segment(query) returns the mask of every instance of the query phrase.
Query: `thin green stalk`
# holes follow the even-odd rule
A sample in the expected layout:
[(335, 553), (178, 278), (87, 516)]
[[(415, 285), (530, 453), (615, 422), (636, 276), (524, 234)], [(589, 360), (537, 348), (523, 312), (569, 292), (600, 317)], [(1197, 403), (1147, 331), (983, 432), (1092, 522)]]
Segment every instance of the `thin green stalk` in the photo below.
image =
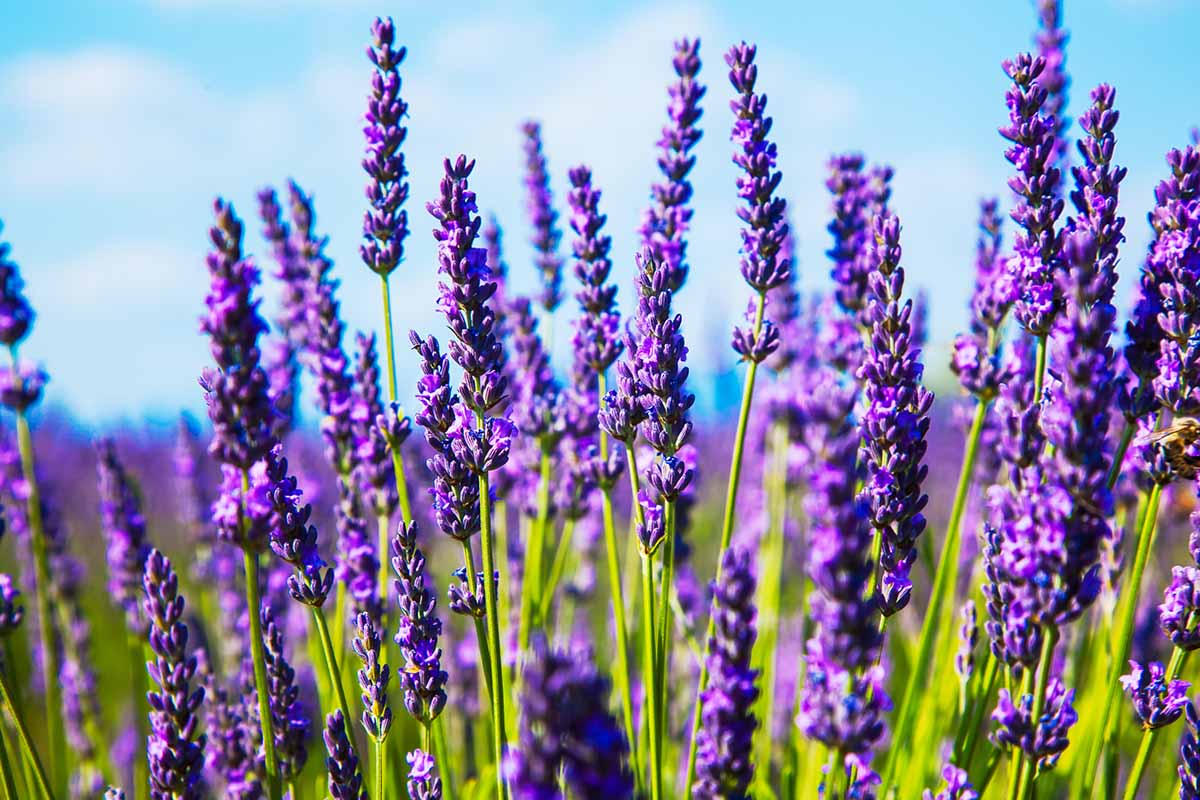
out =
[(1044, 385), (1044, 381), (1047, 364), (1048, 350), (1048, 338), (1046, 334), (1042, 334), (1038, 338), (1037, 344), (1034, 403), (1040, 402), (1042, 397)]
[[(1148, 763), (1151, 756), (1161, 728), (1148, 728), (1144, 730), (1135, 760), (1125, 787), (1124, 800), (1135, 800)], [(1177, 647), (1173, 652), (1164, 674), (1164, 682), (1168, 685), (1179, 676), (1189, 652)]]
[(771, 459), (765, 478), (769, 523), (766, 533), (761, 537), (757, 561), (760, 578), (757, 593), (759, 635), (753, 650), (753, 665), (759, 670), (761, 691), (754, 714), (761, 723), (755, 732), (753, 750), (758, 769), (769, 778), (771, 762), (773, 735), (769, 721), (775, 706), (775, 689), (778, 652), (777, 647), (782, 588), (785, 514), (787, 502), (787, 428), (777, 421), (772, 427), (770, 439)]
[(1084, 764), (1084, 796), (1090, 797), (1095, 780), (1096, 769), (1099, 763), (1120, 691), (1119, 677), (1124, 670), (1129, 650), (1142, 580), (1152, 547), (1157, 525), (1158, 508), (1161, 498), (1162, 486), (1155, 482), (1147, 500), (1144, 517), (1138, 531), (1133, 568), (1126, 586), (1120, 607), (1113, 654), (1111, 674), (1108, 681), (1108, 690), (1099, 727), (1095, 729), (1092, 747)]
[(0, 698), (8, 712), (16, 730), (26, 761), (31, 765), (39, 786), (47, 800), (54, 800), (55, 796), (45, 770), (33, 744), (23, 719), (19, 713), (13, 701), (13, 695), (4, 671), (0, 669)]
[[(32, 438), (27, 418), (23, 412), (17, 412), (16, 423), (23, 476), (28, 487), (27, 510), (30, 526), (35, 575), (35, 601), (38, 612), (39, 639), (43, 661), (45, 711), (49, 746), (48, 773), (52, 781), (59, 777), (59, 755), (66, 752), (65, 735), (62, 720), (61, 686), (57, 677), (60, 671), (58, 649), (56, 645), (50, 596), (50, 584), (46, 543), (39, 484), (36, 475)], [(15, 370), (16, 358), (15, 350), (10, 350)]]
[(1123, 428), (1122, 433), (1112, 459), (1106, 482), (1107, 487), (1111, 490), (1114, 486), (1120, 474), (1126, 452), (1132, 441), (1135, 431), (1135, 426), (1127, 421)]
[[(338, 703), (338, 707), (349, 727), (351, 717), (338, 662), (331, 638), (327, 621), (321, 607), (312, 607), (312, 616), (317, 629), (324, 657), (329, 683), (333, 686)], [(354, 737), (350, 736), (349, 741), (352, 751), (356, 749)]]
[[(498, 582), (495, 578), (496, 565), (491, 522), (488, 473), (484, 472), (479, 475), (479, 491), (481, 534), (481, 544), (485, 582), (484, 590), (485, 602), (485, 613), (489, 646), (493, 689), (492, 695), (494, 736), (493, 742), (496, 771), (497, 797), (501, 800), (507, 798), (507, 787), (501, 771), (507, 740), (504, 677), (501, 655), (498, 602)], [(483, 425), (482, 414), (478, 414), (478, 424)]]
[(954, 755), (954, 763), (965, 769), (969, 769), (983, 716), (988, 708), (990, 697), (998, 680), (1000, 662), (993, 656), (989, 647), (985, 649), (984, 664), (975, 685), (980, 691), (971, 693), (957, 732), (953, 751)]
[[(642, 787), (643, 777), (638, 764), (636, 741), (633, 728), (632, 683), (628, 650), (628, 630), (625, 618), (625, 605), (615, 529), (611, 488), (602, 491), (602, 508), (604, 539), (617, 654), (617, 669), (614, 682), (620, 700), (625, 731), (630, 753), (631, 767), (639, 792)], [(601, 460), (606, 463), (609, 451), (608, 434), (602, 430), (600, 434), (599, 447)], [(601, 372), (598, 376), (598, 396), (603, 399), (606, 395), (606, 376)]]
[(374, 797), (380, 800), (386, 800), (385, 779), (386, 749), (385, 744), (385, 740), (373, 739), (375, 754), (375, 790)]
[(567, 519), (564, 523), (562, 532), (556, 544), (550, 571), (546, 579), (544, 587), (541, 593), (541, 602), (537, 618), (544, 621), (549, 619), (555, 594), (566, 568), (566, 563), (570, 553), (576, 523), (576, 519)]
[(2, 735), (0, 735), (0, 777), (3, 781), (2, 785), (5, 800), (20, 800), (20, 795), (17, 794), (14, 777), (9, 757), (7, 744), (4, 740)]
[[(261, 625), (260, 566), (258, 553), (246, 549), (243, 553), (252, 658), (262, 734), (262, 743), (270, 797), (274, 800), (279, 800), (281, 794), (279, 786), (279, 774), (269, 702), (265, 662), (265, 655)], [(243, 470), (243, 489), (248, 489), (248, 478)]]
[(662, 548), (663, 554), (659, 603), (656, 619), (658, 634), (656, 677), (658, 681), (659, 709), (659, 748), (660, 754), (665, 752), (667, 703), (667, 687), (669, 682), (670, 662), (670, 637), (673, 624), (672, 608), (670, 604), (671, 591), (674, 581), (674, 567), (676, 528), (676, 513), (675, 501), (667, 501), (664, 505), (664, 524), (666, 540)]
[(443, 800), (456, 800), (456, 794), (454, 772), (448, 753), (446, 742), (443, 718), (439, 717), (433, 724), (432, 745), (442, 782), (443, 792)]
[(542, 576), (546, 529), (549, 513), (549, 492), (552, 465), (549, 452), (543, 450), (540, 461), (540, 475), (537, 495), (538, 511), (536, 521), (531, 525), (524, 556), (525, 569), (521, 589), (521, 610), (518, 633), (519, 652), (525, 652), (529, 646), (533, 628), (538, 624), (536, 615), (541, 606), (541, 599), (538, 593), (543, 584)]
[(971, 428), (968, 435), (945, 540), (935, 573), (929, 606), (923, 618), (917, 653), (896, 718), (896, 731), (892, 741), (896, 743), (889, 755), (882, 786), (890, 787), (900, 764), (901, 751), (911, 736), (911, 729), (923, 696), (935, 643), (940, 632), (944, 605), (956, 586), (961, 555), (961, 528), (979, 444), (989, 406), (988, 402), (978, 401)]
[(651, 800), (660, 800), (662, 793), (662, 766), (658, 728), (658, 698), (654, 666), (657, 660), (655, 637), (655, 609), (652, 574), (653, 570), (652, 557), (648, 554), (642, 554), (642, 579), (643, 677), (645, 715), (647, 722), (649, 749), (649, 784)]
[[(485, 623), (482, 619), (475, 617), (474, 622), (477, 638), (477, 645), (479, 652), (478, 667), (483, 676), (488, 698), (490, 705), (493, 695), (490, 651)], [(464, 539), (462, 543), (464, 554), (464, 564), (468, 578), (468, 585), (472, 594), (478, 597), (478, 587), (477, 570), (475, 565), (473, 551), (469, 539)]]
[[(384, 317), (384, 325), (387, 360), (389, 397), (390, 402), (397, 405), (397, 413), (403, 416), (403, 410), (399, 405), (395, 353), (391, 309), (389, 275), (381, 276)], [(413, 519), (402, 452), (397, 448), (391, 452), (398, 497), (402, 518), (405, 523), (411, 523)], [(380, 553), (386, 553), (386, 549)]]
[[(377, 550), (379, 565), (377, 579), (377, 587), (379, 603), (385, 614), (390, 605), (389, 590), (391, 574), (390, 569), (390, 522), (388, 514), (378, 514), (377, 519), (378, 534), (377, 543)], [(388, 663), (387, 659), (388, 641), (391, 637), (384, 637), (384, 642), (380, 653), (382, 665)]]
[[(716, 572), (716, 580), (720, 581), (724, 555), (732, 538), (744, 448), (758, 367), (758, 362), (750, 360), (744, 382), (743, 391), (730, 468)], [(695, 775), (695, 764), (702, 709), (701, 697), (708, 684), (708, 668), (707, 661), (708, 643), (713, 634), (715, 622), (711, 613), (704, 641), (704, 656), (701, 661), (699, 678), (696, 691), (688, 752), (684, 797), (691, 797)], [(752, 334), (756, 340), (762, 331), (766, 301), (766, 292), (759, 292), (757, 300)]]
[[(143, 651), (144, 644), (141, 638), (131, 631), (127, 629), (126, 636), (130, 661), (131, 699), (138, 743), (145, 742), (148, 734), (148, 721), (145, 698), (147, 691), (147, 681), (146, 664)], [(148, 768), (145, 753), (139, 752), (135, 754), (133, 769), (134, 782), (127, 793), (131, 800), (136, 800), (143, 795), (141, 788), (148, 780)]]
[[(497, 556), (503, 574), (510, 574), (511, 569), (509, 544), (508, 515), (507, 503), (502, 500), (497, 500), (495, 507), (493, 527), (495, 532)], [(511, 588), (506, 581), (499, 593), (499, 606), (502, 641), (508, 641), (511, 624), (511, 607), (512, 595)]]
[[(1053, 654), (1059, 638), (1057, 626), (1050, 625), (1043, 632), (1042, 652), (1037, 667), (1036, 683), (1034, 691), (1031, 720), (1040, 721), (1044, 713), (1050, 676), (1053, 665)], [(1029, 799), (1032, 795), (1034, 782), (1037, 776), (1037, 763), (1035, 757), (1027, 756), (1025, 765), (1022, 771), (1020, 797)]]

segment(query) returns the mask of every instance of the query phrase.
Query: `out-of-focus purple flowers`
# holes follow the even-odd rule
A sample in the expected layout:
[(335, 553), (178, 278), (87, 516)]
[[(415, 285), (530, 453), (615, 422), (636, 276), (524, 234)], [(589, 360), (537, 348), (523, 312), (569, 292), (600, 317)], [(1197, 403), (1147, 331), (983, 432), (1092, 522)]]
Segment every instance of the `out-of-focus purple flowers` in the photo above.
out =
[(702, 726), (698, 734), (696, 778), (692, 796), (697, 800), (747, 798), (755, 774), (752, 759), (752, 738), (758, 723), (752, 710), (759, 693), (757, 684), (758, 672), (750, 666), (756, 631), (756, 611), (753, 603), (756, 583), (747, 551), (734, 547), (726, 551), (719, 580), (714, 586), (714, 633), (709, 643), (708, 656), (710, 681), (702, 696)]
[(954, 342), (951, 369), (958, 376), (963, 388), (983, 401), (990, 401), (997, 395), (1002, 377), (999, 342), (1003, 324), (1017, 296), (1018, 283), (1005, 258), (1001, 255), (1002, 239), (998, 202), (993, 198), (980, 202), (979, 238), (977, 242), (975, 268), (976, 281), (970, 305), (971, 315), (969, 331), (958, 335)]
[[(0, 241), (0, 343), (9, 348), (15, 347), (27, 336), (34, 319), (35, 314), (23, 294), (24, 285), (16, 264), (9, 258), (10, 246), (7, 242)], [(4, 227), (0, 222), (0, 234)]]
[(523, 124), (522, 131), (524, 138), (526, 211), (533, 230), (532, 244), (535, 251), (535, 263), (541, 278), (542, 289), (539, 301), (546, 312), (553, 313), (562, 301), (562, 270), (563, 262), (558, 250), (562, 234), (557, 225), (558, 215), (554, 208), (547, 165), (542, 143), (541, 126), (538, 122), (530, 121)]
[(942, 771), (943, 786), (935, 795), (932, 791), (927, 789), (923, 792), (922, 800), (978, 800), (978, 793), (973, 790), (967, 772), (951, 764), (947, 764)]
[(150, 551), (140, 500), (133, 485), (117, 455), (114, 441), (105, 438), (97, 446), (102, 527), (107, 541), (107, 558), (109, 574), (109, 592), (116, 603), (124, 610), (129, 629), (145, 636), (147, 622), (141, 613), (142, 580), (145, 563)]
[(1179, 752), (1179, 765), (1177, 770), (1181, 783), (1179, 800), (1197, 800), (1200, 796), (1200, 717), (1193, 703), (1189, 701), (1185, 706), (1185, 715), (1186, 727), (1180, 743)]

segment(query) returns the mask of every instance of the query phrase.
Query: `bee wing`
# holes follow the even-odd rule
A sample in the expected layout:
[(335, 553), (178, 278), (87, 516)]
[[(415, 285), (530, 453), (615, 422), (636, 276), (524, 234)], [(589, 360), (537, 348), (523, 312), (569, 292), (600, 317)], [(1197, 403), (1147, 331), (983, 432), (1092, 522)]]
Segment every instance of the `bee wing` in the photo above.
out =
[(1176, 422), (1164, 428), (1148, 432), (1136, 438), (1133, 443), (1140, 446), (1150, 444), (1154, 444), (1185, 432), (1191, 429), (1192, 425), (1186, 422)]

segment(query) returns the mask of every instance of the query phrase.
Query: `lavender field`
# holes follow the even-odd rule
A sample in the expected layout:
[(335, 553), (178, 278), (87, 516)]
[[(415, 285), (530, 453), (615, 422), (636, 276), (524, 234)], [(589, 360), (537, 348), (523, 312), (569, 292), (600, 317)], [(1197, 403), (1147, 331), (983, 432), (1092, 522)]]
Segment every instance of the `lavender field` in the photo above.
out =
[[(56, 363), (26, 356), (60, 315), (33, 302), (55, 277), (24, 257), (22, 226), (0, 229), (0, 508), (0, 799), (671, 800), (1008, 800), (1200, 798), (1200, 717), (1193, 688), (1200, 634), (1200, 130), (1168, 131), (1177, 144), (1138, 174), (1148, 155), (1124, 152), (1120, 86), (1072, 82), (1062, 0), (1035, 0), (986, 118), (971, 119), (1005, 161), (1005, 180), (979, 185), (974, 248), (923, 275), (970, 274), (967, 323), (944, 347), (929, 339), (943, 291), (925, 292), (906, 256), (906, 209), (889, 153), (839, 149), (824, 160), (824, 184), (785, 180), (778, 127), (807, 110), (767, 100), (795, 77), (771, 71), (755, 45), (681, 36), (639, 80), (660, 87), (654, 171), (636, 175), (644, 205), (624, 210), (605, 193), (612, 153), (557, 153), (546, 122), (511, 111), (521, 145), (523, 215), (497, 213), (471, 152), (416, 166), (408, 134), (424, 124), (408, 92), (426, 78), (408, 54), (403, 17), (361, 17), (361, 152), (361, 231), (357, 260), (340, 259), (302, 170), (281, 184), (212, 185), (211, 215), (194, 220), (194, 269), (208, 287), (190, 305), (205, 355), (189, 367), (194, 404), (165, 425), (138, 418), (131, 353), (107, 352), (102, 370), (127, 385), (132, 411), (122, 422), (88, 423), (56, 394)], [(692, 268), (715, 261), (695, 214), (701, 202), (723, 203), (739, 231), (720, 276)], [(716, 139), (737, 172), (720, 197), (701, 199), (696, 169)], [(731, 330), (692, 310), (687, 297), (714, 287), (740, 309)], [(800, 227), (820, 207), (821, 257), (801, 257)], [(609, 218), (639, 220), (631, 248)], [(370, 299), (346, 288), (367, 275)]]

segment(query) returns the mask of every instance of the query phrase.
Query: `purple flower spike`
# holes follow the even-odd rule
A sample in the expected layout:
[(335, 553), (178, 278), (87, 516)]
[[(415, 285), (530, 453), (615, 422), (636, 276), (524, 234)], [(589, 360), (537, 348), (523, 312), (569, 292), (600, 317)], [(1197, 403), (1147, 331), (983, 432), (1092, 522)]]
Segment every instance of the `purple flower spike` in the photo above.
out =
[(567, 198), (571, 213), (570, 225), (576, 236), (572, 246), (576, 261), (574, 271), (582, 287), (576, 294), (582, 313), (577, 322), (573, 341), (577, 360), (596, 374), (604, 374), (622, 353), (623, 344), (619, 336), (620, 317), (616, 310), (616, 287), (610, 280), (612, 262), (609, 256), (611, 237), (600, 233), (608, 217), (599, 212), (600, 190), (593, 188), (591, 169), (580, 165), (569, 172), (572, 189)]
[(752, 738), (758, 722), (752, 710), (759, 693), (757, 685), (758, 671), (750, 668), (751, 656), (756, 635), (756, 610), (753, 604), (756, 582), (751, 568), (749, 552), (732, 546), (724, 556), (719, 582), (713, 586), (715, 625), (708, 649), (710, 681), (702, 696), (703, 723), (698, 735), (694, 800), (715, 800), (719, 798), (747, 798), (754, 775), (752, 756)]
[(107, 543), (106, 551), (109, 574), (109, 592), (113, 599), (125, 612), (127, 625), (141, 636), (146, 634), (147, 622), (140, 613), (142, 582), (145, 563), (150, 551), (140, 499), (117, 455), (113, 440), (105, 438), (97, 444), (102, 526)]
[(387, 278), (404, 258), (404, 241), (408, 234), (407, 213), (402, 207), (409, 194), (408, 173), (401, 148), (408, 133), (402, 122), (407, 115), (408, 104), (400, 97), (401, 80), (398, 69), (406, 54), (406, 48), (394, 46), (395, 30), (391, 19), (376, 18), (372, 26), (372, 44), (366, 51), (374, 69), (364, 132), (367, 145), (362, 165), (369, 178), (366, 193), (370, 206), (364, 217), (361, 256), (365, 264), (378, 275)]
[(919, 350), (912, 346), (912, 300), (903, 300), (904, 270), (899, 264), (901, 254), (899, 219), (885, 211), (873, 220), (875, 266), (869, 277), (870, 300), (866, 311), (872, 327), (866, 358), (857, 374), (863, 382), (867, 405), (861, 423), (867, 478), (859, 500), (869, 506), (871, 522), (881, 538), (880, 561), (881, 586), (890, 586), (892, 590), (881, 593), (880, 611), (888, 617), (908, 604), (911, 588), (907, 576), (916, 555), (916, 542), (925, 529), (923, 510), (928, 500), (921, 488), (928, 469), (923, 463), (933, 395), (922, 384), (923, 370)]
[(955, 669), (963, 683), (969, 681), (975, 665), (975, 652), (978, 642), (978, 629), (977, 614), (974, 602), (969, 600), (961, 607), (960, 616), (963, 621), (959, 631), (959, 638), (960, 646), (955, 658)]
[(409, 766), (408, 776), (406, 785), (410, 800), (441, 800), (442, 794), (442, 785), (437, 769), (434, 757), (420, 749), (416, 749), (406, 755), (406, 760)]
[(699, 105), (707, 89), (696, 81), (701, 66), (698, 40), (683, 39), (675, 43), (675, 54), (672, 61), (678, 80), (669, 86), (668, 121), (657, 144), (659, 149), (658, 164), (664, 180), (651, 186), (652, 205), (644, 212), (639, 230), (642, 247), (649, 247), (663, 264), (668, 274), (667, 284), (673, 293), (683, 286), (688, 274), (686, 259), (686, 236), (693, 214), (689, 204), (694, 190), (688, 178), (696, 160), (692, 152), (702, 135), (697, 125), (703, 113)]
[(1018, 287), (1016, 279), (1000, 253), (1002, 245), (1001, 222), (996, 199), (981, 201), (975, 269), (976, 281), (972, 296), (970, 330), (955, 339), (951, 367), (965, 390), (986, 402), (997, 395), (1002, 374), (997, 343), (1005, 319), (1017, 297)]
[(524, 137), (525, 169), (526, 211), (533, 228), (532, 244), (535, 250), (535, 264), (541, 276), (542, 292), (539, 301), (546, 312), (553, 313), (562, 301), (562, 259), (558, 252), (562, 234), (557, 225), (558, 214), (554, 209), (546, 160), (543, 150), (540, 124), (532, 120), (523, 124), (522, 131)]
[(1068, 222), (1071, 228), (1087, 230), (1096, 242), (1099, 279), (1101, 284), (1096, 290), (1097, 302), (1111, 304), (1117, 279), (1118, 247), (1125, 238), (1123, 233), (1125, 218), (1118, 215), (1119, 188), (1127, 173), (1127, 169), (1112, 164), (1115, 147), (1115, 129), (1120, 113), (1114, 108), (1116, 93), (1112, 86), (1101, 84), (1091, 91), (1091, 106), (1079, 117), (1079, 123), (1087, 135), (1076, 142), (1083, 164), (1072, 169), (1076, 187), (1071, 193), (1071, 200), (1078, 216)]
[(344, 719), (340, 710), (336, 710), (327, 716), (323, 737), (327, 751), (326, 766), (328, 774), (328, 789), (333, 800), (368, 800), (368, 794), (364, 786), (358, 759), (350, 742)]
[(285, 780), (294, 780), (302, 772), (307, 759), (307, 740), (311, 725), (307, 711), (299, 699), (300, 691), (295, 672), (285, 656), (283, 644), (283, 632), (277, 625), (268, 605), (262, 608), (262, 626), (265, 652), (264, 658), (267, 675), (267, 690), (276, 750), (279, 762), (280, 775)]
[(1200, 718), (1193, 703), (1189, 701), (1185, 706), (1185, 717), (1186, 727), (1180, 742), (1178, 774), (1181, 781), (1180, 800), (1200, 800)]
[(356, 620), (357, 629), (353, 642), (353, 649), (362, 664), (357, 674), (363, 706), (362, 723), (368, 735), (377, 742), (382, 743), (389, 733), (392, 720), (392, 714), (387, 694), (390, 672), (389, 666), (381, 663), (382, 632), (369, 613), (359, 613)]
[(1173, 277), (1168, 266), (1177, 259), (1178, 243), (1182, 237), (1186, 239), (1192, 216), (1189, 212), (1200, 193), (1200, 149), (1190, 147), (1168, 152), (1166, 159), (1172, 175), (1155, 188), (1156, 207), (1149, 216), (1155, 236), (1140, 275), (1139, 297), (1126, 328), (1127, 344), (1123, 353), (1131, 370), (1138, 378), (1137, 389), (1123, 400), (1127, 419), (1134, 420), (1149, 415), (1159, 404), (1154, 384), (1159, 376), (1159, 362), (1164, 335), (1158, 318), (1164, 310), (1164, 301), (1172, 292)]
[(1167, 726), (1173, 723), (1183, 714), (1185, 706), (1188, 702), (1187, 693), (1191, 683), (1181, 680), (1171, 680), (1168, 684), (1163, 665), (1157, 661), (1146, 665), (1130, 660), (1131, 672), (1120, 677), (1121, 685), (1132, 701), (1134, 712), (1142, 722), (1143, 728), (1148, 730)]
[(633, 796), (633, 779), (627, 764), (629, 749), (620, 725), (608, 711), (609, 684), (597, 671), (591, 654), (584, 652), (571, 655), (551, 649), (542, 635), (536, 634), (525, 664), (518, 743), (508, 751), (501, 768), (516, 800), (541, 800), (560, 796), (559, 781), (560, 774), (570, 795), (585, 800), (631, 800)]
[[(765, 115), (767, 96), (754, 92), (758, 69), (754, 62), (756, 48), (743, 43), (730, 49), (725, 59), (730, 68), (729, 78), (739, 97), (730, 103), (735, 119), (731, 138), (736, 146), (733, 161), (742, 171), (737, 180), (738, 195), (746, 203), (737, 213), (742, 222), (741, 272), (747, 284), (761, 296), (790, 280), (792, 264), (784, 255), (783, 247), (788, 235), (785, 200), (775, 195), (783, 175), (776, 168), (776, 145), (768, 139), (773, 120)], [(778, 347), (778, 335), (770, 321), (764, 321), (756, 338), (752, 328), (734, 330), (734, 348), (744, 360), (761, 362)]]
[(1007, 689), (1000, 689), (997, 707), (992, 714), (992, 720), (998, 724), (991, 738), (997, 746), (1003, 748), (1016, 747), (1035, 760), (1039, 769), (1050, 769), (1069, 744), (1068, 733), (1078, 718), (1073, 706), (1074, 690), (1067, 690), (1059, 678), (1054, 676), (1049, 682), (1043, 715), (1039, 721), (1032, 720), (1033, 695), (1023, 695), (1015, 705)]
[(6, 638), (14, 632), (20, 625), (24, 618), (24, 607), (20, 602), (21, 593), (15, 585), (11, 576), (5, 573), (0, 573), (0, 638)]
[(113, 787), (108, 787), (106, 791), (105, 790), (104, 800), (126, 800), (126, 794), (122, 789)]
[(1062, 0), (1037, 0), (1039, 29), (1035, 37), (1039, 57), (1043, 59), (1046, 65), (1040, 80), (1047, 92), (1045, 111), (1056, 121), (1055, 132), (1055, 162), (1065, 160), (1068, 152), (1065, 134), (1071, 123), (1065, 115), (1067, 104), (1067, 91), (1070, 81), (1065, 69), (1065, 45), (1068, 39), (1067, 33), (1061, 28)]
[(936, 795), (932, 791), (927, 789), (923, 792), (922, 800), (978, 800), (979, 795), (972, 788), (967, 772), (951, 764), (946, 764), (942, 772), (943, 786)]
[(1159, 617), (1160, 627), (1175, 646), (1188, 652), (1200, 648), (1200, 570), (1193, 566), (1174, 566), (1172, 570), (1172, 579), (1164, 594), (1163, 602), (1159, 607)]
[[(398, 501), (388, 440), (379, 421), (385, 419), (380, 389), (380, 375), (375, 336), (359, 333), (356, 337), (357, 348), (354, 373), (354, 394), (351, 407), (351, 417), (354, 440), (355, 477), (358, 483), (358, 492), (370, 505), (376, 516), (391, 516), (397, 507)], [(401, 440), (408, 434), (400, 432)]]
[(312, 511), (311, 504), (301, 504), (301, 493), (296, 478), (289, 474), (287, 461), (278, 447), (271, 451), (263, 465), (263, 481), (270, 508), (267, 518), (270, 522), (270, 547), (279, 558), (292, 566), (295, 572), (288, 579), (287, 584), (290, 596), (298, 602), (311, 607), (322, 607), (333, 586), (334, 575), (319, 554), (317, 529), (310, 522)]
[[(0, 344), (10, 348), (20, 343), (27, 335), (31, 327), (35, 316), (33, 311), (23, 294), (24, 285), (19, 273), (17, 265), (9, 259), (10, 245), (0, 240)], [(4, 225), (0, 222), (0, 234)]]
[[(439, 643), (443, 622), (438, 618), (436, 596), (426, 584), (426, 558), (417, 545), (415, 523), (407, 525), (401, 523), (391, 542), (391, 565), (396, 579), (392, 582), (400, 612), (399, 629), (394, 638), (404, 659), (404, 669), (399, 671), (405, 694), (405, 707), (414, 718), (427, 725), (437, 718), (444, 708), (447, 700), (445, 688), (449, 676), (441, 667), (442, 652)], [(482, 617), (483, 599), (480, 595), (477, 604)]]
[(198, 712), (204, 700), (204, 687), (190, 685), (197, 671), (196, 657), (187, 655), (188, 627), (183, 621), (184, 600), (178, 593), (178, 580), (169, 560), (154, 549), (147, 558), (144, 579), (144, 613), (150, 624), (149, 643), (155, 657), (146, 667), (158, 689), (148, 694), (151, 728), (147, 746), (151, 787), (157, 796), (177, 798), (181, 800), (198, 800), (205, 795), (202, 776), (206, 735), (198, 733)]
[(1004, 61), (1004, 70), (1013, 82), (1005, 97), (1010, 112), (1008, 125), (999, 128), (1001, 135), (1013, 143), (1004, 155), (1018, 170), (1008, 183), (1019, 198), (1011, 216), (1021, 229), (1014, 243), (1013, 265), (1020, 283), (1020, 294), (1015, 307), (1016, 318), (1027, 331), (1036, 336), (1046, 335), (1063, 303), (1055, 282), (1055, 274), (1059, 269), (1059, 238), (1054, 227), (1065, 205), (1059, 197), (1061, 175), (1056, 165), (1058, 123), (1046, 107), (1048, 92), (1042, 78), (1046, 65), (1045, 59), (1021, 53), (1012, 61)]
[(214, 249), (206, 258), (212, 284), (205, 301), (209, 311), (201, 321), (201, 330), (210, 337), (210, 348), (217, 367), (205, 371), (200, 381), (214, 430), (212, 452), (223, 463), (245, 470), (265, 456), (273, 442), (271, 427), (274, 415), (268, 392), (267, 376), (260, 364), (259, 335), (267, 329), (252, 294), (259, 281), (259, 272), (251, 261), (243, 257), (242, 244), (243, 226), (230, 205), (219, 199), (214, 204), (216, 222), (209, 232)]
[(281, 287), (281, 313), (277, 321), (278, 328), (295, 348), (302, 348), (309, 338), (309, 310), (311, 302), (312, 274), (290, 226), (283, 218), (283, 212), (276, 191), (269, 187), (258, 192), (259, 215), (263, 225), (263, 236), (270, 243), (276, 265), (275, 277), (279, 280)]

